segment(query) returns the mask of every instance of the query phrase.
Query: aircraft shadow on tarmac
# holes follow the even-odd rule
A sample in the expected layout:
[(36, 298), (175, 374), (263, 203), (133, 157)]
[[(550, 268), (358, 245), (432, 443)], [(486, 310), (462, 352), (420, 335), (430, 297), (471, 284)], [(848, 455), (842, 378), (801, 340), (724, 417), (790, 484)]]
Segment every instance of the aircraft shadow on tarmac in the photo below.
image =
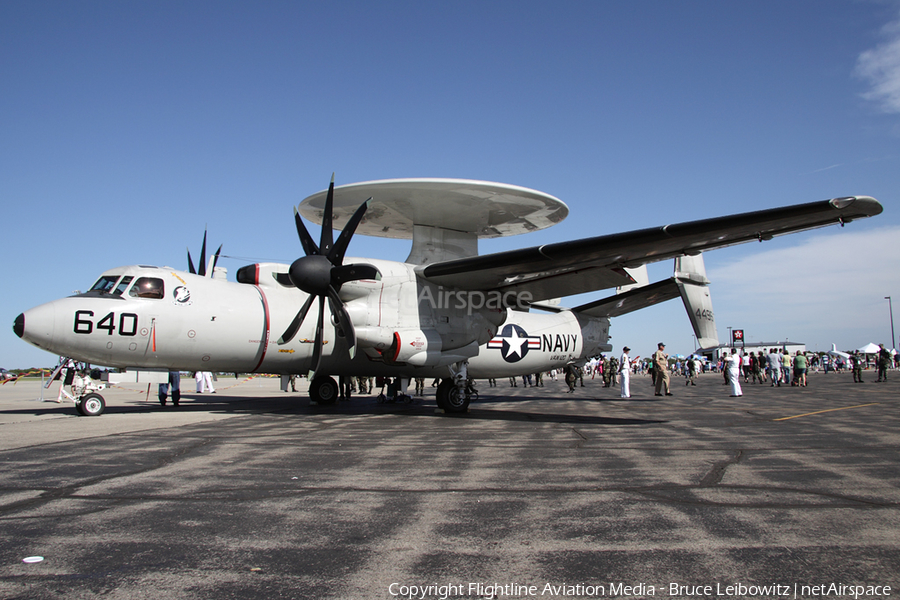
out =
[[(490, 405), (543, 402), (552, 407), (552, 402), (569, 400), (573, 398), (528, 397), (504, 397), (484, 396), (471, 405), (467, 414), (445, 414), (438, 412), (433, 397), (417, 397), (410, 403), (378, 403), (374, 396), (355, 396), (348, 402), (342, 401), (332, 405), (318, 405), (310, 403), (306, 397), (293, 394), (283, 396), (247, 397), (223, 395), (183, 395), (180, 406), (174, 407), (170, 402), (164, 407), (153, 401), (129, 401), (125, 403), (108, 405), (102, 416), (157, 413), (196, 412), (239, 414), (289, 414), (314, 416), (323, 414), (374, 415), (394, 414), (415, 417), (466, 419), (484, 421), (515, 421), (549, 423), (616, 425), (644, 425), (665, 423), (665, 420), (608, 417), (586, 414), (551, 412), (540, 410), (490, 409)], [(43, 404), (38, 408), (0, 411), (4, 413), (40, 416), (76, 416), (77, 412), (73, 404), (69, 402), (58, 404)], [(578, 402), (583, 402), (586, 407), (609, 401), (647, 402), (651, 399), (619, 399), (574, 398)]]

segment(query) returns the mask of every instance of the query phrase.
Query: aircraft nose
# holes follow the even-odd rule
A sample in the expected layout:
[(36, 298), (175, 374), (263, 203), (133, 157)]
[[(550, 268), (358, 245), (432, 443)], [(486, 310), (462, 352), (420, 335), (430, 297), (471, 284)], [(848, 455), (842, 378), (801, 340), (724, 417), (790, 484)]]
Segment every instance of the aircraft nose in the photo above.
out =
[(21, 314), (17, 316), (14, 322), (13, 329), (14, 333), (20, 338), (22, 338), (24, 331), (25, 316), (22, 312)]
[(23, 340), (38, 347), (49, 350), (55, 335), (56, 309), (54, 303), (49, 303), (28, 310), (16, 317), (13, 327), (14, 332)]

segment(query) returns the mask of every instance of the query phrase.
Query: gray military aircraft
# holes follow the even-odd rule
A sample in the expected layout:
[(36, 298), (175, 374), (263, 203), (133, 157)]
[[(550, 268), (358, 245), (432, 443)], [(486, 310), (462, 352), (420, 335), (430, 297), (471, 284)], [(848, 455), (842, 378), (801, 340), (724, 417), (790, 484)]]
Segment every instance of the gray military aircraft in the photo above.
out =
[[(129, 266), (107, 270), (88, 291), (29, 309), (15, 318), (14, 333), (35, 346), (78, 361), (125, 369), (119, 380), (163, 382), (169, 370), (309, 374), (311, 399), (326, 404), (337, 399), (336, 375), (443, 378), (435, 400), (447, 412), (465, 412), (469, 406), (466, 379), (522, 375), (562, 367), (570, 362), (609, 350), (610, 318), (681, 296), (701, 347), (719, 345), (701, 252), (876, 215), (883, 209), (872, 197), (852, 196), (483, 255), (478, 254), (478, 239), (530, 232), (558, 223), (568, 215), (568, 206), (550, 195), (517, 186), (479, 181), (444, 179), (401, 179), (368, 182), (335, 187), (333, 178), (328, 189), (306, 198), (295, 210), (295, 223), (304, 255), (291, 264), (259, 263), (240, 268), (233, 283), (214, 264), (207, 273), (205, 257), (187, 272), (167, 267)], [(403, 262), (344, 256), (353, 234), (412, 239), (411, 255)], [(551, 303), (554, 298), (617, 287), (613, 296), (570, 309)], [(674, 258), (675, 274), (669, 279), (649, 284), (645, 264)], [(322, 226), (318, 243), (311, 237), (300, 215)], [(91, 406), (78, 408), (84, 414), (100, 414), (95, 392)]]

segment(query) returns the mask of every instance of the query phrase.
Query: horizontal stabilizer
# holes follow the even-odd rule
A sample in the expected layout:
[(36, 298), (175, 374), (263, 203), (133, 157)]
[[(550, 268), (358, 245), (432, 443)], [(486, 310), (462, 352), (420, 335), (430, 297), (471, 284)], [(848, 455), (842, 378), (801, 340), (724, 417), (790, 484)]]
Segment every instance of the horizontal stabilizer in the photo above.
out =
[(616, 317), (679, 297), (681, 292), (674, 278), (635, 288), (631, 290), (577, 307), (571, 310), (578, 313), (594, 317)]

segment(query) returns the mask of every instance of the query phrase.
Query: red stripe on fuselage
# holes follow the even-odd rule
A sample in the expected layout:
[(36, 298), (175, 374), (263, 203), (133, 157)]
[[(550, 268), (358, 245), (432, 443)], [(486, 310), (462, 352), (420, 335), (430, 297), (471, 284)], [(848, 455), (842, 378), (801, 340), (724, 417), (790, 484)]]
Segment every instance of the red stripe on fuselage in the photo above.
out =
[[(266, 356), (270, 332), (269, 326), (270, 318), (268, 303), (264, 292), (259, 285), (254, 286), (257, 290), (259, 292), (264, 313), (264, 330), (261, 343), (262, 343), (262, 350), (259, 362), (257, 364), (251, 372), (257, 372), (261, 366)], [(258, 280), (258, 265), (257, 267), (257, 282)]]

